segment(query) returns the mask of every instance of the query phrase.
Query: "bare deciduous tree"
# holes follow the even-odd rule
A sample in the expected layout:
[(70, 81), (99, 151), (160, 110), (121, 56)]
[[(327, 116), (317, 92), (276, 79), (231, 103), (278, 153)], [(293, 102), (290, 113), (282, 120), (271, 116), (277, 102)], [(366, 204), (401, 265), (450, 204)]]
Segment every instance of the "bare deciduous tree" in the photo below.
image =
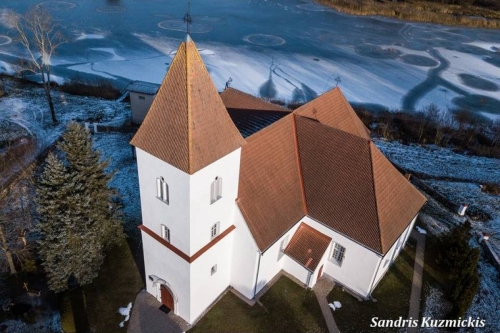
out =
[(49, 12), (39, 6), (35, 6), (23, 15), (12, 13), (9, 17), (10, 24), (18, 33), (19, 37), (19, 41), (24, 47), (28, 54), (28, 58), (25, 64), (27, 70), (40, 75), (50, 109), (53, 125), (58, 124), (51, 95), (51, 87), (50, 70), (51, 58), (59, 46), (66, 42)]

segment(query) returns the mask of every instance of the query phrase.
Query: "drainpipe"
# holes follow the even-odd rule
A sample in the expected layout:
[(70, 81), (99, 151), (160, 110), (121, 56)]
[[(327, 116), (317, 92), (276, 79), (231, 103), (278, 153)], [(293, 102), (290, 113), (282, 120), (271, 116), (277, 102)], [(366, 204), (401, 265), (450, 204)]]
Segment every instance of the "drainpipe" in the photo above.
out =
[(257, 286), (259, 273), (260, 267), (260, 262), (262, 254), (259, 250), (258, 252), (259, 253), (258, 266), (256, 275), (256, 279), (254, 287), (254, 298), (255, 298), (257, 291), (256, 292)]

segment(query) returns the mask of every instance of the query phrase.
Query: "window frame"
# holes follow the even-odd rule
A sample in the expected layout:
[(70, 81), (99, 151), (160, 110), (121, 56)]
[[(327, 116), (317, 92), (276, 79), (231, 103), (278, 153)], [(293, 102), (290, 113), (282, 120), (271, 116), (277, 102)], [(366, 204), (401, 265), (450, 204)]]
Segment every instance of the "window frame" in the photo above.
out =
[(171, 243), (171, 234), (170, 230), (166, 225), (162, 224), (161, 225), (161, 235), (162, 239), (163, 239), (169, 243)]
[[(211, 240), (212, 240), (217, 237), (220, 233), (220, 222), (216, 222), (216, 223), (212, 225), (210, 233), (211, 235)], [(215, 234), (214, 232), (215, 229)]]
[(169, 186), (168, 184), (162, 176), (156, 178), (156, 185), (157, 189), (156, 198), (168, 205), (169, 205)]
[(346, 248), (340, 244), (336, 242), (334, 242), (332, 248), (331, 256), (330, 257), (330, 261), (334, 262), (335, 263), (339, 266), (341, 266), (345, 257)]
[(211, 184), (210, 203), (212, 204), (221, 199), (222, 197), (222, 177), (216, 176), (214, 182), (213, 180)]

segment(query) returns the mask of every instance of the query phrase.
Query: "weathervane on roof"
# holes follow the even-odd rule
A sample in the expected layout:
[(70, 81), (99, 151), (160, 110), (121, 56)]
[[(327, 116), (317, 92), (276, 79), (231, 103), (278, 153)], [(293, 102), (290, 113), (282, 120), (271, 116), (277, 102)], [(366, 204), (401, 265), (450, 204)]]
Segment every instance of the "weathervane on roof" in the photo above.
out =
[(186, 22), (187, 28), (187, 33), (189, 36), (190, 32), (190, 26), (192, 22), (192, 19), (190, 13), (190, 0), (188, 0), (188, 9), (186, 13), (183, 18), (184, 22)]

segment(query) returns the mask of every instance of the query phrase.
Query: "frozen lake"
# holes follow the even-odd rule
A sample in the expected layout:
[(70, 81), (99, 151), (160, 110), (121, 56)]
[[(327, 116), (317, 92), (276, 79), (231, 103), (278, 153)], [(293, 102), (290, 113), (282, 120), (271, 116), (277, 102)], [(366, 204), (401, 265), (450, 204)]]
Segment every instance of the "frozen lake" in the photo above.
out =
[[(310, 1), (288, 0), (193, 0), (190, 7), (193, 20), (191, 33), (218, 88), (222, 90), (226, 81), (231, 77), (233, 87), (260, 96), (291, 101), (307, 101), (338, 84), (351, 102), (369, 105), (412, 110), (434, 103), (443, 108), (460, 107), (471, 109), (488, 118), (497, 118), (500, 114), (500, 30), (467, 29), (426, 24), (407, 23), (383, 18), (348, 16), (315, 4)], [(70, 42), (60, 47), (52, 62), (57, 81), (76, 75), (91, 77), (95, 75), (112, 79), (121, 87), (132, 79), (160, 83), (180, 41), (185, 38), (185, 25), (182, 20), (187, 8), (187, 1), (171, 0), (73, 0), (68, 1), (2, 0), (0, 6), (0, 71), (8, 72), (24, 52), (13, 40), (16, 34), (4, 23), (8, 9), (23, 13), (32, 5), (43, 6), (51, 12)]]

